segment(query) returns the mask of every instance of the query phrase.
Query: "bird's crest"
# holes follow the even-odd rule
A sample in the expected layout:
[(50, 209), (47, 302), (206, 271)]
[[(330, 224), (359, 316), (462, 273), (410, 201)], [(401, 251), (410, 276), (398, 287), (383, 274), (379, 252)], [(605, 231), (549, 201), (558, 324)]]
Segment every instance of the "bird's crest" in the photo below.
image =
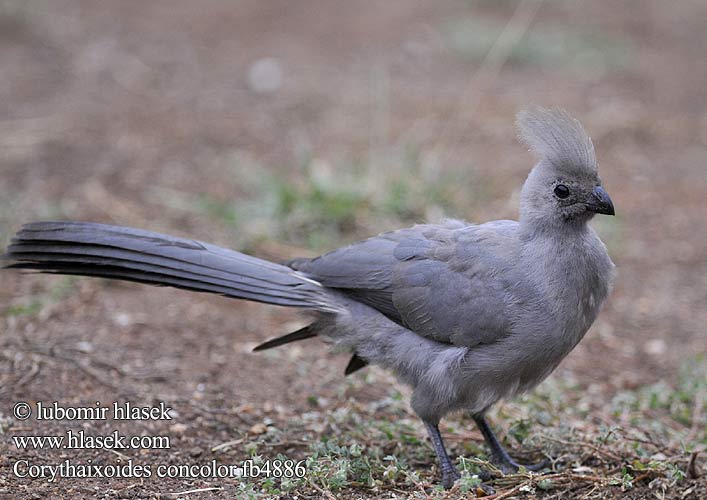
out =
[(520, 140), (527, 145), (540, 161), (546, 161), (557, 168), (588, 173), (597, 173), (597, 164), (594, 149), (591, 139), (580, 123), (567, 112), (559, 108), (547, 109), (540, 107), (532, 107), (518, 113), (516, 123)]

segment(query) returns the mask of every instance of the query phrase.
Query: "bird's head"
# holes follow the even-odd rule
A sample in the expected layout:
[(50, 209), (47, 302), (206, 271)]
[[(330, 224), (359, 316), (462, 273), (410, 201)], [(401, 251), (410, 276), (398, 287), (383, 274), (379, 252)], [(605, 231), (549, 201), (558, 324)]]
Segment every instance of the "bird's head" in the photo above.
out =
[(518, 113), (517, 126), (520, 138), (534, 153), (538, 161), (524, 184), (521, 197), (520, 216), (521, 223), (545, 226), (581, 226), (595, 214), (614, 215), (614, 206), (609, 196), (602, 186), (598, 173), (597, 164), (592, 141), (579, 122), (561, 109), (546, 109), (537, 107)]

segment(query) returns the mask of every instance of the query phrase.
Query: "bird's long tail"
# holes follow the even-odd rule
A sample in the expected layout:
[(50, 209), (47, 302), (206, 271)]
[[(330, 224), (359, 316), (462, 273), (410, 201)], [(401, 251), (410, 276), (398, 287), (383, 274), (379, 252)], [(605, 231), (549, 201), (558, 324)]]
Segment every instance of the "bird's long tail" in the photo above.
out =
[(83, 222), (37, 222), (23, 225), (2, 257), (11, 263), (5, 267), (35, 270), (45, 273), (96, 276), (219, 294), (231, 297), (285, 306), (297, 307), (335, 313), (338, 308), (333, 296), (325, 287), (288, 267), (205, 243), (126, 227)]

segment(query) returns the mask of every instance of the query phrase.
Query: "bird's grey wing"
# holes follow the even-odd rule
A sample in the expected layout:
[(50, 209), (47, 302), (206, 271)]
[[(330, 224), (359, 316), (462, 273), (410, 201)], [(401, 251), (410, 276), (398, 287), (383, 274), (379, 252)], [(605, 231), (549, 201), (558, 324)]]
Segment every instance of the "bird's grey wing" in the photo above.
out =
[(394, 254), (395, 248), (404, 240), (417, 237), (417, 228), (410, 228), (381, 234), (375, 237), (343, 247), (313, 259), (296, 259), (285, 263), (292, 268), (304, 273), (328, 287), (335, 288), (380, 311), (394, 321), (402, 323), (401, 313), (394, 306), (392, 296), (393, 272), (399, 263)]
[(424, 225), (384, 234), (332, 252), (308, 261), (297, 261), (296, 268), (306, 273), (326, 286), (336, 288), (377, 309), (393, 320), (428, 338), (457, 345), (470, 345), (492, 342), (508, 332), (507, 289), (512, 284), (506, 279), (509, 255), (514, 247), (515, 223), (505, 221), (479, 226), (461, 226), (457, 224), (437, 225)]
[(428, 338), (457, 345), (472, 346), (481, 343), (490, 343), (507, 334), (510, 330), (508, 309), (510, 296), (509, 292), (513, 285), (509, 266), (516, 246), (514, 237), (505, 235), (494, 226), (480, 225), (452, 231), (433, 229), (425, 231), (423, 241), (413, 243), (403, 242), (396, 249), (396, 256), (400, 262), (396, 267), (393, 278), (393, 304), (401, 313), (404, 323), (412, 330)]

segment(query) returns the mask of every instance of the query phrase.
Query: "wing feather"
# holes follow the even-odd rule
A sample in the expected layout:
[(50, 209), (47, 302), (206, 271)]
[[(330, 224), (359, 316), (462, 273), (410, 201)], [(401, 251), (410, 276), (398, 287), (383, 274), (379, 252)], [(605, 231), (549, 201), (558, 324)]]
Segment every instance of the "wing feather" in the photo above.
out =
[(515, 222), (504, 221), (478, 226), (421, 225), (407, 229), (384, 234), (334, 251), (314, 259), (294, 261), (294, 267), (327, 287), (336, 288), (354, 298), (380, 311), (394, 321), (427, 338), (457, 345), (473, 345), (492, 342), (508, 333), (509, 327), (506, 311), (506, 284), (500, 271), (507, 256), (498, 254), (513, 248), (515, 239)]

